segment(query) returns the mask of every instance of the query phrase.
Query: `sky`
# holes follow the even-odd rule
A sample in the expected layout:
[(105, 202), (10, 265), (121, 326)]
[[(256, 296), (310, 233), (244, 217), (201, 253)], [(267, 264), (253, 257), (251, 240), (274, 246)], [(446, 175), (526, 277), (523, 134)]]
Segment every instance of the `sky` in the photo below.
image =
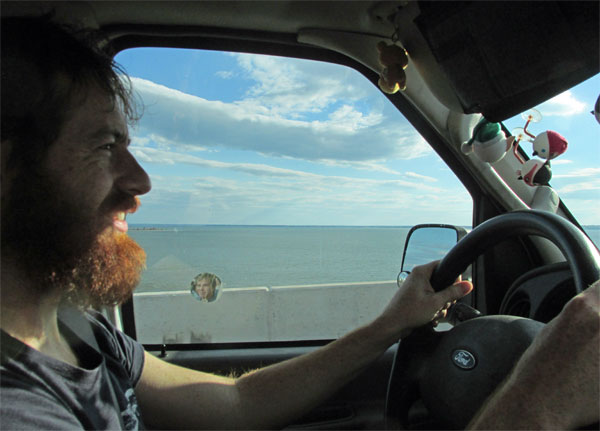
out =
[[(131, 130), (131, 151), (150, 176), (154, 189), (142, 199), (142, 208), (128, 219), (133, 224), (225, 224), (407, 226), (421, 223), (443, 223), (471, 226), (472, 199), (449, 169), (388, 100), (357, 71), (340, 66), (310, 61), (253, 55), (173, 49), (138, 48), (120, 53), (116, 59), (127, 71), (144, 107), (142, 118)], [(543, 119), (528, 128), (535, 135), (551, 128), (565, 136), (569, 143), (568, 151), (553, 162), (553, 186), (582, 224), (600, 224), (598, 213), (600, 198), (600, 126), (590, 113), (600, 92), (600, 76), (595, 77), (537, 107)], [(519, 116), (504, 122), (509, 130), (524, 126), (524, 120)], [(531, 155), (531, 144), (523, 143), (524, 150)]]

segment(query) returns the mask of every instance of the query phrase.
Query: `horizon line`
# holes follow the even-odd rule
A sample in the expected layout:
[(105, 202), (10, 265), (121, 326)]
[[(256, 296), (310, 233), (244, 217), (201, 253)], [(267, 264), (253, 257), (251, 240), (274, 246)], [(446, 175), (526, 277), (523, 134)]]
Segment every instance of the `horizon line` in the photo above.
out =
[[(194, 226), (217, 227), (370, 227), (393, 228), (410, 228), (416, 225), (349, 225), (327, 224), (305, 224), (301, 225), (279, 224), (215, 224), (197, 223), (199, 224), (191, 223), (130, 223), (129, 226), (133, 227), (142, 226), (140, 227), (163, 226)], [(456, 226), (473, 229), (471, 225), (453, 225), (445, 223), (437, 223), (441, 225), (452, 226)], [(582, 225), (583, 227), (600, 228), (600, 224), (592, 224), (590, 225)]]

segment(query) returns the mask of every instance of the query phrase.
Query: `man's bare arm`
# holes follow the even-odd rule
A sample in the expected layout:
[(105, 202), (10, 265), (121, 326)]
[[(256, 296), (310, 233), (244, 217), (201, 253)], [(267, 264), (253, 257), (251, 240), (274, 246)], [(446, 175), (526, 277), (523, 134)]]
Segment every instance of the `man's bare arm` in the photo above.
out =
[(521, 358), (507, 379), (486, 402), (468, 427), (470, 429), (562, 429), (571, 429), (592, 424), (598, 422), (600, 417), (599, 375), (600, 323), (600, 280), (581, 294), (571, 300), (559, 315), (544, 328)]
[(249, 373), (237, 379), (220, 377), (171, 365), (146, 353), (146, 363), (136, 391), (144, 419), (150, 425), (161, 428), (252, 429), (281, 427), (323, 402), (375, 360), (391, 345), (412, 329), (440, 317), (447, 304), (461, 297), (473, 289), (469, 282), (460, 282), (441, 292), (435, 294), (428, 281), (436, 263), (415, 268), (383, 313), (370, 324), (358, 329), (312, 353)]

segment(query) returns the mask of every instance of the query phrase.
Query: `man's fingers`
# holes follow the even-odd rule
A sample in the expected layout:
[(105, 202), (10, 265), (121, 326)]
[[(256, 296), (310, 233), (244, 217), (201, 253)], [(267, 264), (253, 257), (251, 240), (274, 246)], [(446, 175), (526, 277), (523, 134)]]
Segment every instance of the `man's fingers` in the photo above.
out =
[(411, 273), (415, 273), (415, 275), (417, 275), (425, 277), (428, 279), (430, 278), (433, 272), (438, 265), (440, 261), (436, 260), (437, 261), (433, 261), (426, 264), (416, 266), (412, 269)]
[(451, 303), (461, 298), (466, 295), (472, 291), (473, 287), (472, 283), (468, 281), (459, 281), (451, 286), (435, 294), (438, 295), (440, 304), (444, 305), (448, 303)]

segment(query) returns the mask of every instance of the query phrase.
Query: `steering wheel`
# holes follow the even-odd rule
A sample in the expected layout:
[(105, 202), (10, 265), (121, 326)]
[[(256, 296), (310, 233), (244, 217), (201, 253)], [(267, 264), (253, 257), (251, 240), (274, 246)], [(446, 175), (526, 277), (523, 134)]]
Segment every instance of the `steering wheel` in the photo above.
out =
[[(431, 325), (417, 329), (400, 342), (391, 372), (386, 402), (386, 428), (391, 429), (407, 429), (411, 417), (411, 426), (421, 429), (447, 428), (464, 429), (485, 400), (509, 372), (544, 324), (527, 318), (498, 315), (479, 317), (458, 324), (447, 332), (435, 332)], [(476, 227), (453, 247), (435, 269), (430, 281), (433, 288), (438, 291), (452, 284), (474, 259), (486, 250), (509, 237), (527, 235), (542, 236), (554, 243), (566, 258), (573, 276), (576, 292), (580, 292), (600, 278), (600, 255), (591, 241), (575, 226), (558, 215), (535, 210), (509, 212), (493, 218)]]

